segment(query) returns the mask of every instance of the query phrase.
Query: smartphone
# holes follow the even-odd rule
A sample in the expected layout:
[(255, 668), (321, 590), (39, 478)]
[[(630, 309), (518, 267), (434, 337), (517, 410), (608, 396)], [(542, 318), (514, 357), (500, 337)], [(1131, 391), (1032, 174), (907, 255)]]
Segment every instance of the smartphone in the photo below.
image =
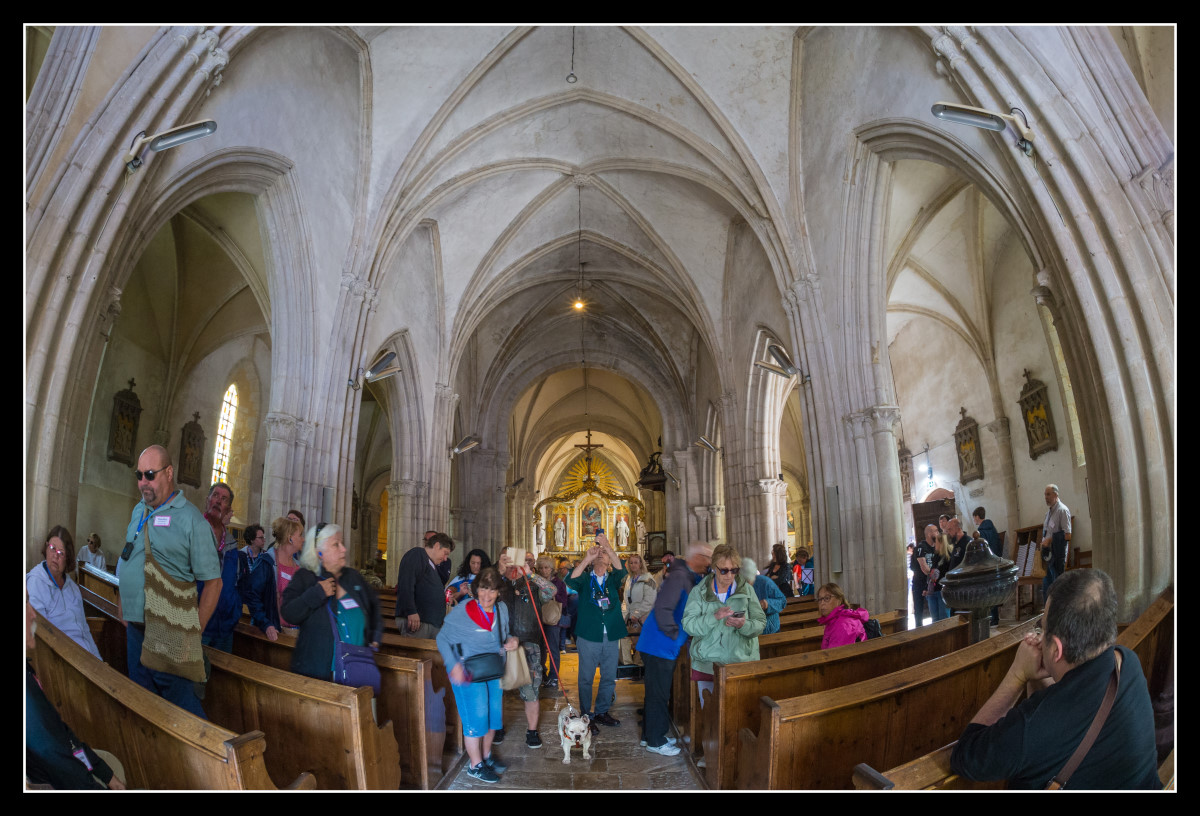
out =
[(739, 612), (734, 612), (728, 617), (741, 619), (745, 617), (745, 611), (737, 611)]
[(595, 533), (597, 536), (606, 534), (605, 533), (605, 529), (601, 527), (597, 527)]

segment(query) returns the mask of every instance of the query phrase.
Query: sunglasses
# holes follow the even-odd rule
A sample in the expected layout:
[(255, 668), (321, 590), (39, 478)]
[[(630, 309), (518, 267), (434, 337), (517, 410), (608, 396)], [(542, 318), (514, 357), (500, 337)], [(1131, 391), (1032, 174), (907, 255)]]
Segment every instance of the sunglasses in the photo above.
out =
[(736, 575), (740, 573), (740, 567), (728, 568), (722, 568), (718, 567), (714, 569), (721, 574), (724, 575), (732, 574)]
[(133, 472), (137, 480), (140, 481), (144, 479), (147, 481), (154, 481), (156, 478), (165, 468), (160, 468), (156, 470), (145, 470), (147, 471), (134, 470)]

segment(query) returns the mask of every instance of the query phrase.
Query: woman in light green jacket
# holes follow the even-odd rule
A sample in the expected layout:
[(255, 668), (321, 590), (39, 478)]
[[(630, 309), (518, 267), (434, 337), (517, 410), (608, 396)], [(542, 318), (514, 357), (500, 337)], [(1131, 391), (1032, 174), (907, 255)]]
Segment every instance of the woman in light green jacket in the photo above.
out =
[(712, 555), (712, 573), (703, 579), (690, 593), (682, 620), (682, 627), (691, 637), (689, 649), (692, 668), (691, 678), (699, 683), (701, 706), (705, 701), (705, 691), (712, 692), (713, 663), (727, 664), (759, 660), (758, 637), (766, 626), (766, 619), (759, 600), (752, 587), (753, 576), (739, 577), (741, 558), (736, 549), (724, 543), (715, 548)]

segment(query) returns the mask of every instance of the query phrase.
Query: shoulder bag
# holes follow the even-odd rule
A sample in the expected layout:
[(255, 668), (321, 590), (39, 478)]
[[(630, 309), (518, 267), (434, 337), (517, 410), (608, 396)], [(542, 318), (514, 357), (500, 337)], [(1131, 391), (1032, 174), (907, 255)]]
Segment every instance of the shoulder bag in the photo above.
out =
[(151, 524), (146, 529), (144, 580), (145, 603), (144, 608), (145, 635), (140, 661), (147, 669), (176, 675), (198, 683), (207, 682), (195, 581), (181, 581), (170, 576), (154, 558), (150, 538)]
[[(485, 682), (503, 677), (506, 670), (506, 657), (499, 652), (489, 652), (472, 656), (468, 658), (463, 658), (461, 645), (455, 644), (454, 648), (467, 674), (469, 683), (478, 682)], [(501, 629), (500, 645), (502, 645), (504, 640)], [(500, 614), (497, 609), (496, 614)]]
[[(351, 687), (368, 686), (372, 688), (377, 699), (381, 691), (381, 674), (376, 664), (373, 650), (367, 646), (361, 646), (344, 642), (341, 638), (334, 614), (327, 603), (326, 607), (334, 637), (334, 649), (333, 682)], [(336, 604), (336, 594), (330, 600)]]

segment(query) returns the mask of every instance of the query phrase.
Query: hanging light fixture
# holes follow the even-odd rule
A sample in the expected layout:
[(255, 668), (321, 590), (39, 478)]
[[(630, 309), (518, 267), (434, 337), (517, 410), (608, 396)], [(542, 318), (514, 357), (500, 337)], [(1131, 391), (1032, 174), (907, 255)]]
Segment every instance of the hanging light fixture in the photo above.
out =
[(571, 31), (571, 43), (572, 47), (571, 54), (571, 68), (570, 72), (566, 77), (566, 83), (573, 84), (578, 81), (578, 78), (574, 72), (575, 50), (575, 26), (572, 26)]

